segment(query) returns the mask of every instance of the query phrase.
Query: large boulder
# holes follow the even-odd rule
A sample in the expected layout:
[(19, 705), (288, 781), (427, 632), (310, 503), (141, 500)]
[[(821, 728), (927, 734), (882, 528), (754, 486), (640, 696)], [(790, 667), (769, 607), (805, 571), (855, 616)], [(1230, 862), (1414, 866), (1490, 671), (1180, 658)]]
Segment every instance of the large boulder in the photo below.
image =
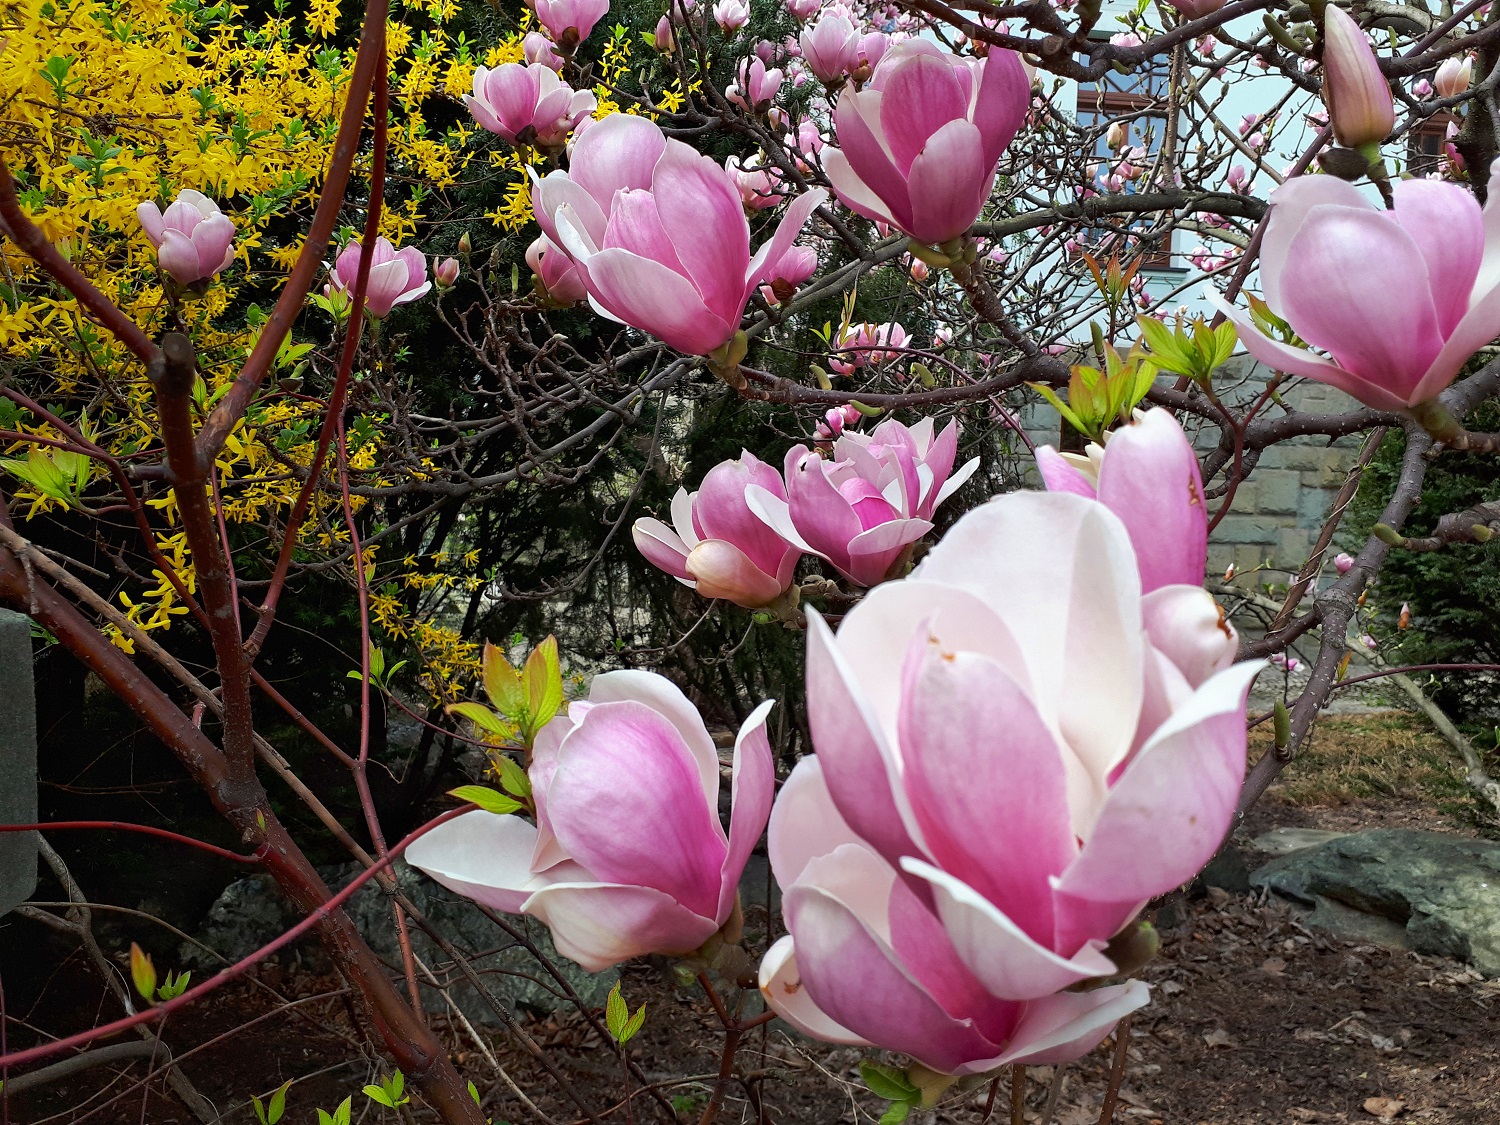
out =
[(1312, 910), (1308, 922), (1359, 940), (1399, 939), (1412, 951), (1466, 961), (1488, 977), (1500, 977), (1500, 844), (1441, 833), (1399, 829), (1374, 829), (1339, 837), (1274, 859), (1251, 874), (1252, 887), (1267, 888)]

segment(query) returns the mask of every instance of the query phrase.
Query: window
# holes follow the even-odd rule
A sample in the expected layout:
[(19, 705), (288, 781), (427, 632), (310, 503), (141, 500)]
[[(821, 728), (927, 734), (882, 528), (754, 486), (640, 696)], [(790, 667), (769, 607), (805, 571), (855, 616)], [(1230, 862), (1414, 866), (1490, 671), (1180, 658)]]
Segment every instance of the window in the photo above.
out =
[(1458, 119), (1452, 114), (1444, 112), (1436, 114), (1410, 131), (1407, 136), (1407, 171), (1412, 175), (1420, 177), (1444, 171), (1447, 160), (1446, 145), (1449, 125), (1457, 125)]
[[(1090, 161), (1091, 168), (1104, 164), (1113, 166), (1119, 156), (1105, 138), (1105, 127), (1116, 120), (1126, 125), (1128, 146), (1145, 150), (1145, 165), (1149, 165), (1164, 144), (1167, 122), (1166, 107), (1170, 73), (1170, 59), (1157, 57), (1128, 74), (1108, 72), (1098, 82), (1079, 85), (1075, 118), (1082, 129), (1099, 132)], [(1100, 249), (1105, 256), (1117, 250), (1126, 250), (1116, 229), (1097, 228), (1080, 232), (1079, 241)], [(1171, 234), (1147, 249), (1144, 268), (1157, 270), (1172, 268)], [(1148, 215), (1132, 222), (1122, 221), (1119, 225), (1149, 229), (1153, 222)], [(1116, 190), (1129, 194), (1138, 191), (1138, 181), (1127, 181)]]

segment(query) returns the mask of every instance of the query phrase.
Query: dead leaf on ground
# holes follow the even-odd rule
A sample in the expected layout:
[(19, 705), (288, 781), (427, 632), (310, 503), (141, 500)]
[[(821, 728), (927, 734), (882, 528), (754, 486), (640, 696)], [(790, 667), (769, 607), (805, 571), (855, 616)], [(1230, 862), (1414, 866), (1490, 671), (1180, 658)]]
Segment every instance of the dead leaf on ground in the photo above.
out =
[(1405, 1100), (1379, 1096), (1366, 1099), (1363, 1104), (1364, 1111), (1379, 1118), (1383, 1121), (1393, 1121), (1405, 1108)]
[(1268, 974), (1275, 975), (1279, 975), (1283, 973), (1287, 967), (1287, 963), (1284, 959), (1277, 957), (1272, 957), (1264, 961), (1261, 966), (1262, 971)]
[(1237, 1045), (1228, 1033), (1222, 1029), (1215, 1029), (1203, 1034), (1203, 1040), (1209, 1048), (1233, 1048)]

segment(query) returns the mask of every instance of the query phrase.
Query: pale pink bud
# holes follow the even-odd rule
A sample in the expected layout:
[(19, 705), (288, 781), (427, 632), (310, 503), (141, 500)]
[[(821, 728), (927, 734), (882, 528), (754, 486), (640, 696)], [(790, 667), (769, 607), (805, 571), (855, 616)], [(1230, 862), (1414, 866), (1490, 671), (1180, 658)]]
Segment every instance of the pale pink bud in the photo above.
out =
[(839, 14), (824, 14), (817, 22), (804, 28), (799, 39), (803, 59), (816, 77), (826, 85), (835, 85), (843, 80), (846, 74), (858, 63), (859, 34), (850, 20)]
[(1339, 553), (1334, 560), (1335, 568), (1340, 575), (1347, 574), (1349, 570), (1353, 567), (1355, 560), (1352, 556), (1346, 553)]
[(671, 21), (668, 16), (663, 15), (658, 22), (655, 30), (653, 42), (656, 50), (661, 53), (668, 54), (675, 49), (675, 40)]
[(541, 65), (558, 72), (563, 69), (564, 61), (556, 52), (552, 42), (542, 33), (533, 31), (526, 34), (523, 40), (523, 52), (526, 63)]
[(1110, 124), (1106, 133), (1106, 143), (1113, 150), (1118, 150), (1128, 143), (1129, 132), (1127, 124), (1122, 121), (1115, 121)]
[(785, 0), (785, 5), (792, 16), (801, 21), (806, 21), (819, 12), (822, 6), (822, 0)]
[(1361, 638), (1361, 642), (1367, 650), (1373, 651), (1378, 648), (1378, 642), (1370, 633), (1364, 633)]
[(553, 305), (563, 307), (575, 304), (585, 299), (587, 292), (572, 260), (552, 243), (546, 235), (542, 235), (531, 243), (524, 258), (534, 274), (536, 288), (542, 297)]
[(157, 251), (160, 267), (182, 287), (204, 285), (234, 260), (235, 223), (222, 213), (215, 202), (196, 190), (185, 188), (163, 214), (153, 202), (142, 202), (137, 209), (137, 216), (148, 238)]
[(1434, 76), (1433, 85), (1442, 97), (1449, 98), (1465, 92), (1469, 88), (1472, 72), (1472, 60), (1466, 56), (1461, 59), (1455, 56), (1447, 59), (1439, 66)]
[(1395, 112), (1390, 88), (1380, 71), (1377, 59), (1366, 34), (1349, 14), (1330, 3), (1325, 9), (1323, 32), (1324, 97), (1339, 144), (1355, 149), (1383, 142), (1395, 126)]
[(459, 263), (455, 257), (449, 257), (435, 264), (433, 274), (435, 283), (440, 290), (450, 289), (456, 284), (460, 271)]
[(1433, 95), (1434, 89), (1432, 85), (1426, 78), (1419, 79), (1413, 84), (1412, 91), (1413, 96), (1419, 99), (1427, 99)]

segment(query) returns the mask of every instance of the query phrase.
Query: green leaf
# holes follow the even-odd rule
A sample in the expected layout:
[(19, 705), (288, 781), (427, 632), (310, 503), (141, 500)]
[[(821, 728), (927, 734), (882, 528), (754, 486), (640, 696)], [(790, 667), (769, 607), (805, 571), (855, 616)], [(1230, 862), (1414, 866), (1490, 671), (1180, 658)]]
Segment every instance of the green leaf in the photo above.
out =
[(617, 981), (608, 995), (606, 1006), (606, 1024), (611, 1036), (616, 1042), (620, 1042), (629, 1018), (628, 1006), (621, 996), (621, 984)]
[(501, 787), (505, 792), (516, 798), (524, 798), (530, 796), (532, 790), (529, 776), (523, 768), (507, 755), (502, 754), (496, 756), (494, 760), (498, 773)]
[(269, 1125), (266, 1113), (260, 1098), (256, 1095), (252, 1095), (252, 1104), (255, 1115), (260, 1125)]
[(486, 693), (495, 709), (508, 718), (515, 720), (521, 717), (525, 704), (525, 696), (520, 677), (507, 661), (502, 651), (494, 645), (486, 643), (482, 657), (483, 680)]
[(469, 1094), (477, 1106), (481, 1105), (481, 1098), (475, 1082), (469, 1081), (467, 1087)]
[(640, 1031), (643, 1026), (646, 1014), (646, 1004), (643, 1003), (627, 1023), (620, 1038), (622, 1044), (629, 1041)]
[(1027, 384), (1035, 390), (1051, 405), (1076, 429), (1083, 433), (1089, 433), (1089, 429), (1068, 406), (1059, 397), (1052, 389), (1041, 384)]
[(527, 728), (534, 733), (556, 716), (563, 703), (563, 691), (557, 642), (555, 636), (550, 635), (533, 649), (526, 663), (523, 675), (527, 693)]
[(395, 1104), (383, 1087), (372, 1084), (366, 1084), (361, 1091), (371, 1100), (390, 1108), (395, 1108)]
[(130, 969), (133, 983), (138, 994), (149, 1003), (153, 1000), (157, 983), (157, 972), (151, 959), (136, 943), (132, 942), (130, 950)]
[(903, 1071), (893, 1067), (875, 1063), (868, 1060), (861, 1060), (860, 1065), (861, 1075), (867, 1086), (878, 1097), (892, 1101), (914, 1101), (920, 1098), (920, 1091), (907, 1078)]
[(271, 1095), (267, 1113), (267, 1125), (277, 1125), (284, 1114), (286, 1093), (293, 1081), (288, 1079), (282, 1086)]
[[(511, 727), (492, 711), (481, 704), (472, 701), (448, 705), (445, 709), (447, 713), (468, 719), (485, 732), (503, 736), (511, 733)], [(353, 677), (358, 678), (358, 673), (350, 673)]]
[(879, 1119), (878, 1125), (902, 1125), (909, 1115), (914, 1103), (909, 1101), (894, 1101), (888, 1107), (884, 1113)]
[(1233, 322), (1226, 320), (1215, 330), (1216, 344), (1212, 366), (1213, 369), (1222, 366), (1232, 355), (1238, 340), (1237, 330)]
[(461, 800), (474, 804), (485, 811), (497, 814), (509, 814), (519, 811), (522, 807), (521, 803), (492, 789), (477, 785), (465, 785), (449, 791), (449, 795)]

